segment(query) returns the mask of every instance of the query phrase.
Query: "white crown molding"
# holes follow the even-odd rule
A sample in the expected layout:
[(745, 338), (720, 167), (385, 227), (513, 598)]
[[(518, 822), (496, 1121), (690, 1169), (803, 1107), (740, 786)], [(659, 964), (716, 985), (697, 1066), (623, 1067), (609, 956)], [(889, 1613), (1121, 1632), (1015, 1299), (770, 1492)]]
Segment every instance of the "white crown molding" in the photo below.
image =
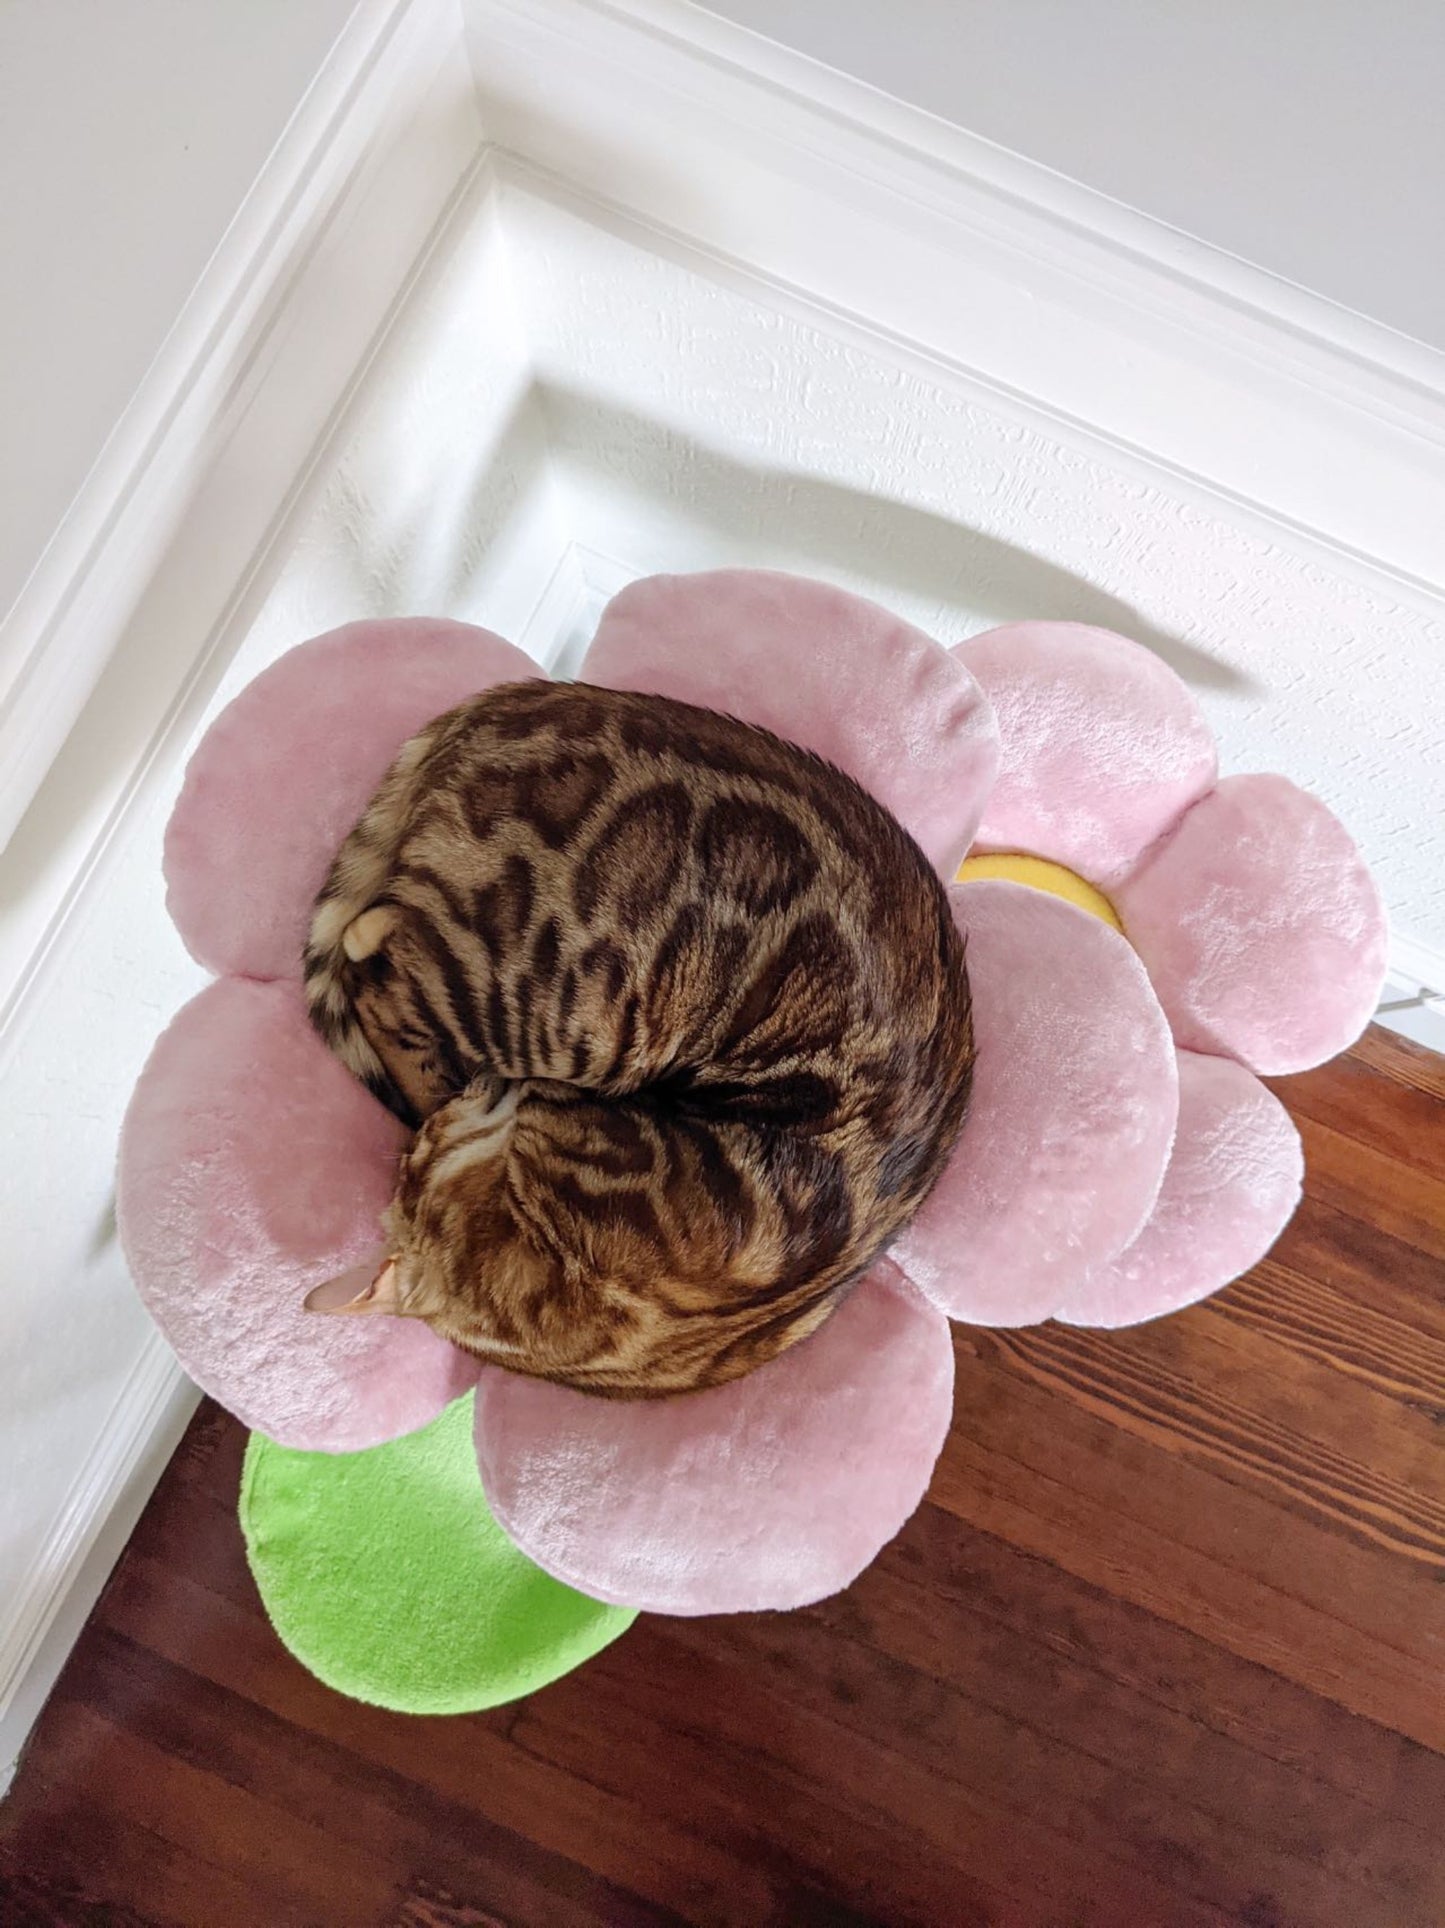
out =
[(484, 152), (451, 0), (404, 0), (386, 11), (390, 28), (358, 95), (348, 97), (346, 139), (326, 120), (308, 162), (292, 156), (311, 216), (283, 248), (262, 236), (263, 261), (238, 278), (246, 299), (224, 317), (230, 353), (208, 343), (201, 367), (178, 356), (172, 371), (177, 387), (164, 432), (114, 477), (114, 500), (99, 537), (77, 557), (70, 581), (57, 580), (12, 706), (0, 715), (0, 927), (0, 1060), (28, 989), (100, 863), (196, 725), (208, 697), (254, 614), (257, 589), (284, 546), (324, 449), (333, 443), (395, 318), (441, 246), (450, 218), (479, 177)]
[(1099, 436), (1119, 456), (1184, 479), (1379, 573), (1396, 592), (1445, 596), (1445, 359), (1442, 355), (680, 0), (464, 0), (487, 136), (577, 206), (629, 221), (874, 335), (961, 371), (1063, 431)]
[(1354, 363), (1365, 382), (1375, 370), (1440, 396), (1445, 392), (1445, 356), (1410, 337), (1285, 280), (953, 123), (917, 108), (685, 0), (463, 0), (470, 17), (487, 21), (490, 36), (497, 11), (541, 19), (556, 16), (572, 36), (582, 15), (613, 23), (600, 29), (619, 48), (624, 35), (667, 43), (690, 58), (741, 79), (759, 102), (767, 92), (802, 103), (831, 119), (845, 142), (864, 134), (947, 170), (951, 181), (976, 195), (969, 220), (985, 225), (990, 199), (1001, 234), (1020, 235), (1020, 212), (1046, 218), (1058, 233), (1069, 233), (1100, 266), (1084, 270), (1092, 278), (1111, 254), (1126, 275), (1139, 268), (1164, 283), (1201, 290), (1216, 307), (1259, 316), (1280, 346), (1285, 333)]
[[(194, 494), (257, 399), (277, 360), (295, 352), (287, 334), (317, 317), (327, 268), (335, 266), (338, 232), (381, 168), (394, 161), (397, 138), (449, 61), (472, 147), (477, 137), (473, 106), (459, 66), (457, 0), (362, 0), (300, 105), (59, 527), (0, 625), (0, 848), (5, 844), (94, 688), (148, 581), (192, 506)], [(401, 220), (379, 229), (373, 260), (351, 251), (349, 303), (335, 304), (324, 356), (314, 352), (309, 381), (289, 393), (290, 418), (269, 421), (270, 457), (294, 475), (361, 359), (370, 333), (418, 250), (415, 226)], [(444, 140), (443, 163), (456, 171)]]

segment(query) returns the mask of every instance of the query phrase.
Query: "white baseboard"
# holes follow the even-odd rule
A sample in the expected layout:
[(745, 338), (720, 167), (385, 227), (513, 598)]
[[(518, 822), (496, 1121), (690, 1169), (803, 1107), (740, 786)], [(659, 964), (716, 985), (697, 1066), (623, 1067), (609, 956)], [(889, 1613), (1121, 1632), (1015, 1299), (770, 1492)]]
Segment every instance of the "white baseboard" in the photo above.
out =
[(1391, 937), (1390, 952), (1391, 975), (1399, 982), (1413, 987), (1445, 995), (1445, 949), (1419, 940), (1404, 932), (1394, 932)]
[(1403, 933), (1392, 932), (1389, 953), (1389, 975), (1377, 1015), (1379, 1023), (1445, 1056), (1445, 950), (1418, 941)]
[(1445, 1055), (1445, 994), (1413, 990), (1390, 981), (1386, 985), (1383, 999), (1377, 1013), (1377, 1023), (1434, 1053)]
[(140, 1352), (57, 1517), (52, 1534), (8, 1598), (0, 1622), (0, 1798), (12, 1779), (24, 1741), (155, 1485), (179, 1441), (200, 1397), (157, 1332)]

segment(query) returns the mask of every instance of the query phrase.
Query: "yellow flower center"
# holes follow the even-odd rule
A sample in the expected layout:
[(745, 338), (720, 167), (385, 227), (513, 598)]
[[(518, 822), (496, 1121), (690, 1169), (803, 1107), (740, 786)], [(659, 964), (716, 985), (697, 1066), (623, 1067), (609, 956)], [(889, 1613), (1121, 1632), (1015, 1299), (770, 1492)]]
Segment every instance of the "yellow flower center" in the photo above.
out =
[(970, 856), (964, 860), (957, 874), (958, 883), (987, 879), (1004, 879), (1051, 893), (1083, 909), (1122, 933), (1122, 923), (1109, 900), (1094, 886), (1065, 866), (1027, 854), (1002, 853)]

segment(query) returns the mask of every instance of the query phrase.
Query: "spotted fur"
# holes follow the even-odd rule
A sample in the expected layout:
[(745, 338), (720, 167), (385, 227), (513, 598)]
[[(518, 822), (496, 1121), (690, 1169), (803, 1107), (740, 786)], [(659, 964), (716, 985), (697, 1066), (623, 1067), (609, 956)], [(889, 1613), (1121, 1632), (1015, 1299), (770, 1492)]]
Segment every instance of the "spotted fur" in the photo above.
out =
[(401, 1306), (459, 1345), (502, 1365), (601, 1394), (641, 1398), (719, 1384), (751, 1370), (812, 1331), (918, 1207), (938, 1175), (963, 1120), (975, 1056), (964, 954), (938, 878), (899, 824), (840, 771), (763, 731), (679, 702), (570, 684), (522, 683), (498, 687), (439, 719), (406, 745), (339, 854), (316, 906), (304, 967), (311, 1017), (333, 1051), (416, 1131), (389, 1214)]

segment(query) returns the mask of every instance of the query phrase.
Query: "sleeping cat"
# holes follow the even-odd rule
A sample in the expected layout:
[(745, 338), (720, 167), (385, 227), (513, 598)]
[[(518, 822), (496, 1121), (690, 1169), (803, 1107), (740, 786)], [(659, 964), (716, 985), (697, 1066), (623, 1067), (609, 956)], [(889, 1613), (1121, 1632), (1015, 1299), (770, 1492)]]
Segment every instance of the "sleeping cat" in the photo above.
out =
[(531, 681), (495, 688), (433, 722), (405, 746), (339, 854), (315, 907), (304, 969), (311, 1018), (334, 1053), (415, 1131), (386, 1221), (392, 1254), (367, 1290), (341, 1307), (324, 1286), (307, 1301), (323, 1309), (416, 1315), (457, 1345), (503, 1366), (602, 1395), (645, 1398), (715, 1385), (745, 1374), (813, 1331), (921, 1204), (953, 1147), (967, 1104), (975, 1055), (964, 951), (939, 880), (902, 826), (839, 770), (753, 726), (665, 698)]

